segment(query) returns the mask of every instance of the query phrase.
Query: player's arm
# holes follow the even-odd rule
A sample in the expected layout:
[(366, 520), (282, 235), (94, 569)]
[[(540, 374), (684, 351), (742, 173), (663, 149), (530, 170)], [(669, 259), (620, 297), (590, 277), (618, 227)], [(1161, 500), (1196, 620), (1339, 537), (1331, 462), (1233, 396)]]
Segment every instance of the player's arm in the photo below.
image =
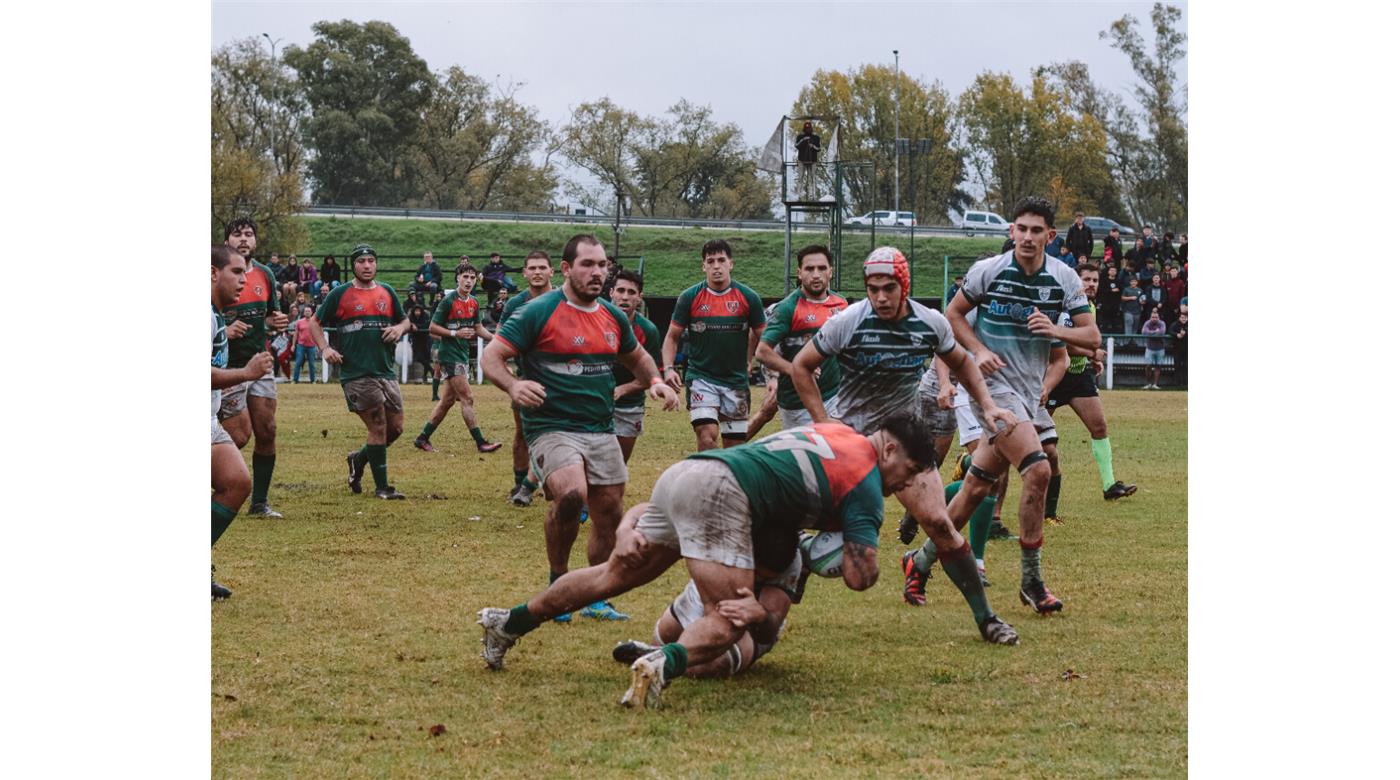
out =
[(737, 628), (747, 627), (758, 642), (768, 644), (775, 641), (791, 605), (791, 598), (781, 588), (773, 587), (761, 588), (757, 598), (748, 587), (741, 587), (737, 589), (738, 598), (722, 600), (716, 604), (716, 611)]
[(538, 383), (530, 380), (516, 378), (508, 368), (507, 361), (519, 355), (518, 350), (508, 341), (502, 338), (498, 338), (491, 341), (483, 351), (480, 360), (481, 369), (486, 378), (509, 395), (513, 403), (526, 408), (536, 408), (544, 402), (546, 395), (544, 387)]
[(775, 375), (792, 376), (793, 364), (782, 357), (780, 353), (772, 347), (767, 340), (760, 340), (755, 351), (755, 356), (760, 363)]
[(1058, 326), (1045, 314), (1038, 309), (1034, 309), (1027, 321), (1028, 328), (1035, 335), (1063, 342), (1066, 346), (1071, 345), (1091, 350), (1098, 348), (1101, 336), (1092, 313), (1086, 310), (1072, 316), (1072, 327), (1067, 328)]
[(494, 339), (494, 336), (479, 320), (474, 327), (475, 335), (483, 340), (488, 342)]
[(940, 409), (952, 409), (956, 390), (952, 381), (952, 373), (945, 359), (940, 356), (935, 356), (933, 366), (939, 385), (937, 400)]
[(258, 379), (264, 376), (271, 370), (274, 360), (271, 354), (263, 349), (254, 355), (244, 367), (235, 369), (211, 367), (211, 389), (224, 389), (244, 382)]
[[(330, 346), (328, 340), (320, 322), (321, 312), (319, 312), (308, 321), (308, 330), (323, 358), (328, 364), (341, 365), (342, 357), (338, 351)], [(325, 306), (323, 303), (323, 311)]]
[(960, 289), (948, 306), (946, 316), (952, 328), (957, 342), (970, 352), (975, 365), (983, 372), (990, 374), (1006, 366), (1003, 360), (979, 341), (975, 334), (975, 330), (965, 315), (974, 309), (974, 304), (965, 294), (965, 289)]
[(651, 396), (664, 401), (664, 409), (673, 410), (677, 408), (678, 402), (674, 389), (660, 378), (654, 360), (638, 342), (630, 352), (618, 354), (618, 361), (648, 388)]
[(872, 587), (878, 579), (879, 571), (876, 547), (848, 539), (843, 545), (842, 576), (847, 587), (856, 591), (861, 591)]
[(829, 422), (815, 374), (825, 359), (812, 339), (808, 341), (790, 363), (790, 376), (795, 390), (814, 423)]
[(1067, 371), (1069, 360), (1068, 350), (1063, 346), (1056, 346), (1051, 349), (1039, 402), (1043, 406), (1047, 401), (1049, 395), (1052, 391), (1063, 379)]
[(762, 329), (757, 327), (750, 329), (747, 345), (746, 360), (745, 364), (746, 368), (753, 365), (757, 345), (761, 336)]
[(280, 285), (278, 281), (274, 279), (272, 284), (270, 285), (268, 303), (269, 308), (266, 317), (266, 326), (274, 332), (281, 331), (287, 327), (289, 319), (287, 315), (281, 312), (279, 304), (279, 294), (278, 289)]
[(682, 386), (681, 378), (674, 368), (675, 357), (679, 349), (679, 343), (685, 328), (673, 320), (669, 325), (662, 347), (662, 362), (661, 373), (662, 377), (672, 388), (679, 390)]

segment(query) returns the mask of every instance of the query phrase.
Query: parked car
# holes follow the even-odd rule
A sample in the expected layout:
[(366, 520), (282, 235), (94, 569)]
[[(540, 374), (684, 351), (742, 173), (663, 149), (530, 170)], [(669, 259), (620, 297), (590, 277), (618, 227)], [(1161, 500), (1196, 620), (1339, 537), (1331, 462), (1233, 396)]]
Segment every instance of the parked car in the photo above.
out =
[(896, 218), (896, 212), (890, 211), (873, 211), (857, 217), (853, 217), (847, 221), (847, 225), (909, 226), (917, 226), (917, 221), (913, 212), (907, 211), (899, 211)]
[(965, 231), (970, 236), (980, 233), (995, 233), (1003, 235), (1008, 234), (1009, 224), (1004, 218), (995, 213), (983, 211), (964, 211), (955, 226)]
[(1136, 239), (1137, 235), (1133, 229), (1121, 225), (1110, 219), (1097, 216), (1085, 216), (1084, 222), (1093, 232), (1096, 241), (1101, 241), (1109, 232), (1112, 228), (1117, 227), (1120, 234), (1120, 239), (1130, 244)]

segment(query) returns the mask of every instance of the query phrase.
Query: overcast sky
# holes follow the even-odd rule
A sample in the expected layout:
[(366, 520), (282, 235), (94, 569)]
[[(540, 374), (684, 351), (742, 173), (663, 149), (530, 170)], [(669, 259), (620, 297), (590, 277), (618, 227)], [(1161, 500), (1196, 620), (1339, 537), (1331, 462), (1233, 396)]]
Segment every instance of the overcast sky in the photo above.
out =
[(1010, 72), (1023, 85), (1035, 66), (1073, 59), (1085, 61), (1096, 81), (1128, 98), (1134, 77), (1125, 57), (1097, 36), (1125, 12), (1139, 17), (1141, 34), (1150, 42), (1150, 3), (796, 3), (600, 3), (467, 3), (238, 2), (215, 0), (212, 7), (212, 47), (265, 32), (285, 45), (310, 43), (312, 23), (323, 19), (382, 20), (393, 24), (435, 72), (455, 64), (489, 82), (524, 82), (516, 96), (557, 127), (565, 121), (573, 105), (604, 96), (639, 114), (659, 116), (680, 97), (711, 106), (718, 121), (738, 123), (751, 147), (762, 145), (817, 68), (844, 71), (865, 63), (892, 63), (897, 48), (901, 70), (926, 81), (938, 80), (955, 98), (982, 71)]

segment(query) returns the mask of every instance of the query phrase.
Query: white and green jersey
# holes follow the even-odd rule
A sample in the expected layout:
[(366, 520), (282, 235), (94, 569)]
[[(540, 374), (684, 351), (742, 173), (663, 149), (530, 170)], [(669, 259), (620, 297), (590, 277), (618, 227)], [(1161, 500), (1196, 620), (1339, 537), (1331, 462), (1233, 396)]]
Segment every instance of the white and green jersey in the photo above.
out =
[(979, 261), (967, 272), (961, 293), (978, 309), (975, 332), (978, 339), (1005, 362), (1006, 367), (984, 378), (991, 395), (1014, 393), (1032, 409), (1038, 407), (1050, 350), (1059, 342), (1030, 332), (1027, 322), (1033, 311), (1039, 310), (1055, 323), (1063, 312), (1073, 316), (1091, 311), (1076, 270), (1049, 256), (1043, 256), (1038, 271), (1025, 274), (1016, 262), (1013, 249), (999, 256)]
[(864, 435), (874, 432), (883, 420), (899, 412), (913, 412), (917, 407), (918, 386), (929, 360), (935, 355), (946, 355), (957, 347), (949, 324), (942, 314), (911, 299), (907, 301), (909, 312), (904, 318), (893, 321), (880, 320), (867, 299), (853, 304), (827, 321), (812, 339), (822, 357), (837, 356), (842, 375), (836, 395), (825, 404), (828, 415), (845, 423)]
[[(217, 310), (213, 308), (211, 303), (211, 368), (227, 368), (229, 361), (229, 343), (226, 332), (226, 325), (224, 319)], [(222, 390), (214, 389), (211, 392), (211, 417), (217, 416), (221, 406)]]

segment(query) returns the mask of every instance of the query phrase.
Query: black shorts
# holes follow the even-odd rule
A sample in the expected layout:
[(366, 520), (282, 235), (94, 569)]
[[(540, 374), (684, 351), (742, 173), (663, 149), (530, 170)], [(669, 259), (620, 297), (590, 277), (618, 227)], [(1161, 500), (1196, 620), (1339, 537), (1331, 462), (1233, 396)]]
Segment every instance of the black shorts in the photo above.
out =
[(1077, 374), (1073, 373), (1067, 373), (1051, 392), (1046, 403), (1047, 409), (1054, 409), (1068, 404), (1072, 399), (1077, 398), (1098, 397), (1098, 392), (1096, 382), (1096, 376), (1087, 365), (1084, 371)]

